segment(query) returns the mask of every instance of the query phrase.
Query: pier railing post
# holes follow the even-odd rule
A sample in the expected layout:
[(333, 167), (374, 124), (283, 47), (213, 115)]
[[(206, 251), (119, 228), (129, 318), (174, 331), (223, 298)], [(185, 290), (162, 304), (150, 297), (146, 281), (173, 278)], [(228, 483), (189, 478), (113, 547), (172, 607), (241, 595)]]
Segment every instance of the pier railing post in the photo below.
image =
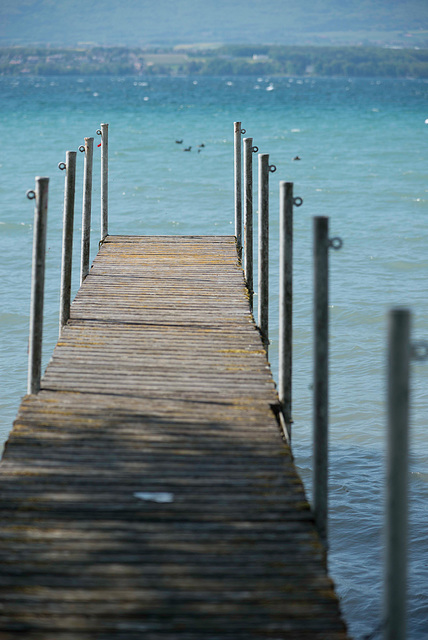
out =
[(329, 240), (328, 236), (329, 224), (329, 217), (314, 217), (314, 372), (313, 395), (313, 426), (314, 432), (313, 455), (313, 507), (316, 525), (322, 541), (327, 548), (328, 533), (327, 529), (328, 507), (328, 318), (328, 258)]
[(101, 241), (103, 241), (108, 234), (108, 128), (109, 124), (101, 124), (99, 129), (96, 134), (101, 135)]
[(81, 257), (80, 283), (81, 285), (89, 272), (90, 252), (91, 211), (92, 203), (92, 185), (93, 163), (93, 148), (94, 138), (88, 136), (85, 140), (85, 146), (79, 149), (85, 153), (84, 160), (83, 193), (82, 222)]
[(42, 347), (45, 267), (47, 219), (49, 178), (36, 177), (35, 191), (27, 191), (27, 197), (35, 200), (32, 265), (29, 344), (28, 373), (27, 394), (37, 394), (40, 388)]
[(71, 292), (72, 266), (73, 236), (74, 215), (75, 193), (76, 169), (76, 157), (77, 153), (74, 151), (67, 151), (66, 156), (66, 163), (60, 163), (58, 168), (66, 170), (64, 197), (63, 230), (62, 251), (61, 277), (60, 300), (60, 318), (59, 320), (60, 334), (63, 327), (69, 319), (70, 312)]
[(313, 509), (316, 525), (322, 542), (327, 550), (328, 546), (328, 402), (329, 389), (328, 372), (329, 343), (329, 313), (328, 309), (329, 295), (329, 265), (328, 256), (329, 248), (340, 249), (343, 241), (338, 237), (329, 239), (329, 217), (320, 216), (314, 218), (313, 230), (314, 234), (314, 368), (313, 395)]
[(410, 314), (408, 309), (392, 309), (389, 315), (388, 348), (388, 381), (387, 404), (388, 409), (386, 507), (385, 536), (385, 581), (384, 592), (385, 640), (406, 640), (407, 570), (407, 531), (408, 509), (408, 427), (409, 405)]
[(294, 202), (293, 193), (293, 183), (280, 181), (280, 207), (279, 226), (280, 248), (279, 283), (279, 362), (278, 393), (289, 438), (291, 439), (292, 409), (292, 314), (293, 292), (293, 206)]
[(242, 165), (241, 138), (242, 134), (245, 134), (245, 129), (241, 129), (241, 122), (234, 122), (234, 177), (235, 221), (235, 234), (239, 259), (241, 259), (242, 253)]
[(292, 339), (293, 283), (293, 207), (303, 204), (302, 198), (293, 198), (293, 183), (280, 181), (280, 222), (279, 226), (280, 236), (279, 308), (279, 368), (278, 391), (280, 401), (289, 439), (291, 442), (292, 408)]
[(243, 164), (244, 168), (244, 240), (243, 244), (244, 254), (244, 271), (249, 297), (250, 309), (253, 310), (254, 279), (253, 272), (253, 181), (252, 154), (257, 152), (258, 148), (253, 145), (253, 138), (243, 138), (244, 154), (244, 160)]
[(273, 165), (269, 165), (269, 154), (258, 154), (258, 213), (259, 217), (258, 226), (258, 325), (267, 354), (268, 353), (269, 339), (269, 172), (274, 172), (277, 168)]

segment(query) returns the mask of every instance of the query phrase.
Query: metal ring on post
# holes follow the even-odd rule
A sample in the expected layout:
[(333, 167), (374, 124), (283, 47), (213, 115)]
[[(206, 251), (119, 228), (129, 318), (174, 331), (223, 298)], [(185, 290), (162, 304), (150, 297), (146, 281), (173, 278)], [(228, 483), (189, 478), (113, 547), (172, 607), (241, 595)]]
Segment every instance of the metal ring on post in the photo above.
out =
[(253, 146), (252, 148), (252, 152), (255, 153), (256, 153), (260, 150), (259, 149), (257, 146)]
[(343, 244), (343, 240), (339, 237), (335, 237), (330, 239), (329, 240), (329, 247), (335, 250), (338, 250), (342, 248)]
[(415, 361), (424, 361), (428, 359), (428, 341), (424, 340), (418, 340), (412, 342), (410, 346), (411, 352), (411, 359)]
[(100, 129), (99, 128), (96, 132), (97, 135), (101, 135), (102, 133)]
[(26, 195), (26, 197), (30, 200), (31, 200), (35, 199), (36, 195), (34, 190), (27, 190)]
[(275, 165), (270, 165), (269, 167), (269, 171), (273, 173), (276, 172), (277, 168)]
[(303, 204), (303, 199), (300, 197), (295, 197), (293, 200), (293, 202), (294, 206), (299, 207)]
[(65, 162), (61, 162), (58, 164), (58, 168), (61, 170), (65, 170), (66, 168), (66, 164)]
[(246, 134), (246, 129), (242, 128), (241, 130), (241, 134), (244, 135)]
[(80, 145), (78, 149), (79, 149), (80, 152), (84, 152), (85, 151), (85, 147), (84, 145)]

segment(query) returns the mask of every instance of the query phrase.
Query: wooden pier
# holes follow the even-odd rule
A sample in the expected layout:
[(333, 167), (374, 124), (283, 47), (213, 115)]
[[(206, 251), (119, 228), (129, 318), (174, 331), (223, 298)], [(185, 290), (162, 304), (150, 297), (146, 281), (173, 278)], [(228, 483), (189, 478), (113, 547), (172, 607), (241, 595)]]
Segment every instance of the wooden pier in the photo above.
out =
[(234, 237), (107, 237), (72, 305), (71, 316), (63, 330), (37, 394), (24, 397), (0, 466), (1, 519), (0, 534), (0, 640), (23, 638), (30, 640), (216, 640), (307, 639), (342, 640), (348, 637), (307, 500), (278, 420), (278, 398), (260, 337), (251, 315)]

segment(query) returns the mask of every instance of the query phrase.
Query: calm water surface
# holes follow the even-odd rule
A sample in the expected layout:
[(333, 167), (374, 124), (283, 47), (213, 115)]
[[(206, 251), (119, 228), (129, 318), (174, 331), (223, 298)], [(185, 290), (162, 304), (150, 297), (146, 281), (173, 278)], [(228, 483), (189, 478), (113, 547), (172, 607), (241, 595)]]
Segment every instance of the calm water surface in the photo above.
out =
[[(312, 218), (316, 215), (330, 215), (331, 234), (343, 237), (343, 250), (331, 253), (330, 508), (330, 567), (352, 635), (361, 640), (375, 629), (381, 620), (383, 487), (385, 427), (385, 352), (388, 309), (399, 304), (410, 307), (413, 313), (413, 337), (428, 339), (428, 125), (428, 83), (414, 80), (381, 80), (241, 78), (0, 78), (0, 437), (5, 440), (26, 387), (27, 352), (33, 205), (24, 197), (37, 175), (50, 176), (44, 363), (45, 368), (57, 339), (62, 210), (64, 174), (56, 168), (67, 150), (76, 150), (86, 136), (94, 135), (101, 122), (110, 123), (110, 232), (129, 234), (233, 234), (233, 121), (240, 120), (258, 147), (279, 169), (271, 177), (271, 364), (277, 378), (278, 250), (278, 180), (293, 181), (295, 194), (304, 198), (304, 206), (295, 210), (294, 313), (294, 452), (309, 495), (311, 470), (312, 289)], [(409, 639), (428, 638), (428, 431), (428, 363), (412, 364), (411, 393)], [(79, 154), (76, 235), (79, 239), (83, 154)], [(99, 148), (95, 149), (94, 203), (99, 206)], [(96, 250), (99, 227), (98, 214), (94, 214), (92, 255)], [(193, 150), (187, 154), (174, 140), (181, 139)], [(78, 291), (78, 267), (72, 289)]]

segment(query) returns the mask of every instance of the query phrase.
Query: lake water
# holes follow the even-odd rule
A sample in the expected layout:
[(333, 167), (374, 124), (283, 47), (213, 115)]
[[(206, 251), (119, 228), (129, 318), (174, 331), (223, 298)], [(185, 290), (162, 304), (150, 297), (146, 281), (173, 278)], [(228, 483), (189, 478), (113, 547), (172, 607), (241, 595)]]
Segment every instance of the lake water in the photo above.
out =
[[(93, 136), (102, 121), (110, 124), (110, 234), (233, 234), (233, 122), (238, 120), (278, 170), (270, 178), (271, 245), (270, 356), (275, 379), (277, 375), (278, 294), (278, 180), (294, 181), (294, 194), (305, 199), (302, 207), (295, 209), (293, 450), (309, 496), (311, 490), (312, 274), (312, 218), (316, 215), (329, 215), (331, 235), (343, 238), (343, 250), (330, 254), (330, 543), (329, 568), (335, 581), (344, 615), (354, 638), (361, 639), (375, 630), (381, 619), (382, 583), (382, 538), (385, 431), (385, 378), (387, 315), (390, 308), (401, 304), (412, 309), (414, 339), (428, 339), (428, 125), (428, 82), (414, 80), (231, 78), (0, 78), (0, 438), (6, 439), (26, 385), (33, 205), (24, 194), (33, 187), (36, 174), (50, 177), (43, 368), (47, 363), (57, 340), (64, 173), (57, 169), (67, 150), (76, 150), (86, 136)], [(428, 638), (428, 362), (414, 362), (411, 369), (410, 537), (409, 548), (409, 639)], [(95, 145), (93, 256), (99, 235), (99, 149)], [(79, 154), (75, 234), (79, 241), (83, 154)], [(76, 252), (73, 291), (78, 289), (78, 256)], [(183, 153), (183, 146), (192, 146), (191, 152)]]

